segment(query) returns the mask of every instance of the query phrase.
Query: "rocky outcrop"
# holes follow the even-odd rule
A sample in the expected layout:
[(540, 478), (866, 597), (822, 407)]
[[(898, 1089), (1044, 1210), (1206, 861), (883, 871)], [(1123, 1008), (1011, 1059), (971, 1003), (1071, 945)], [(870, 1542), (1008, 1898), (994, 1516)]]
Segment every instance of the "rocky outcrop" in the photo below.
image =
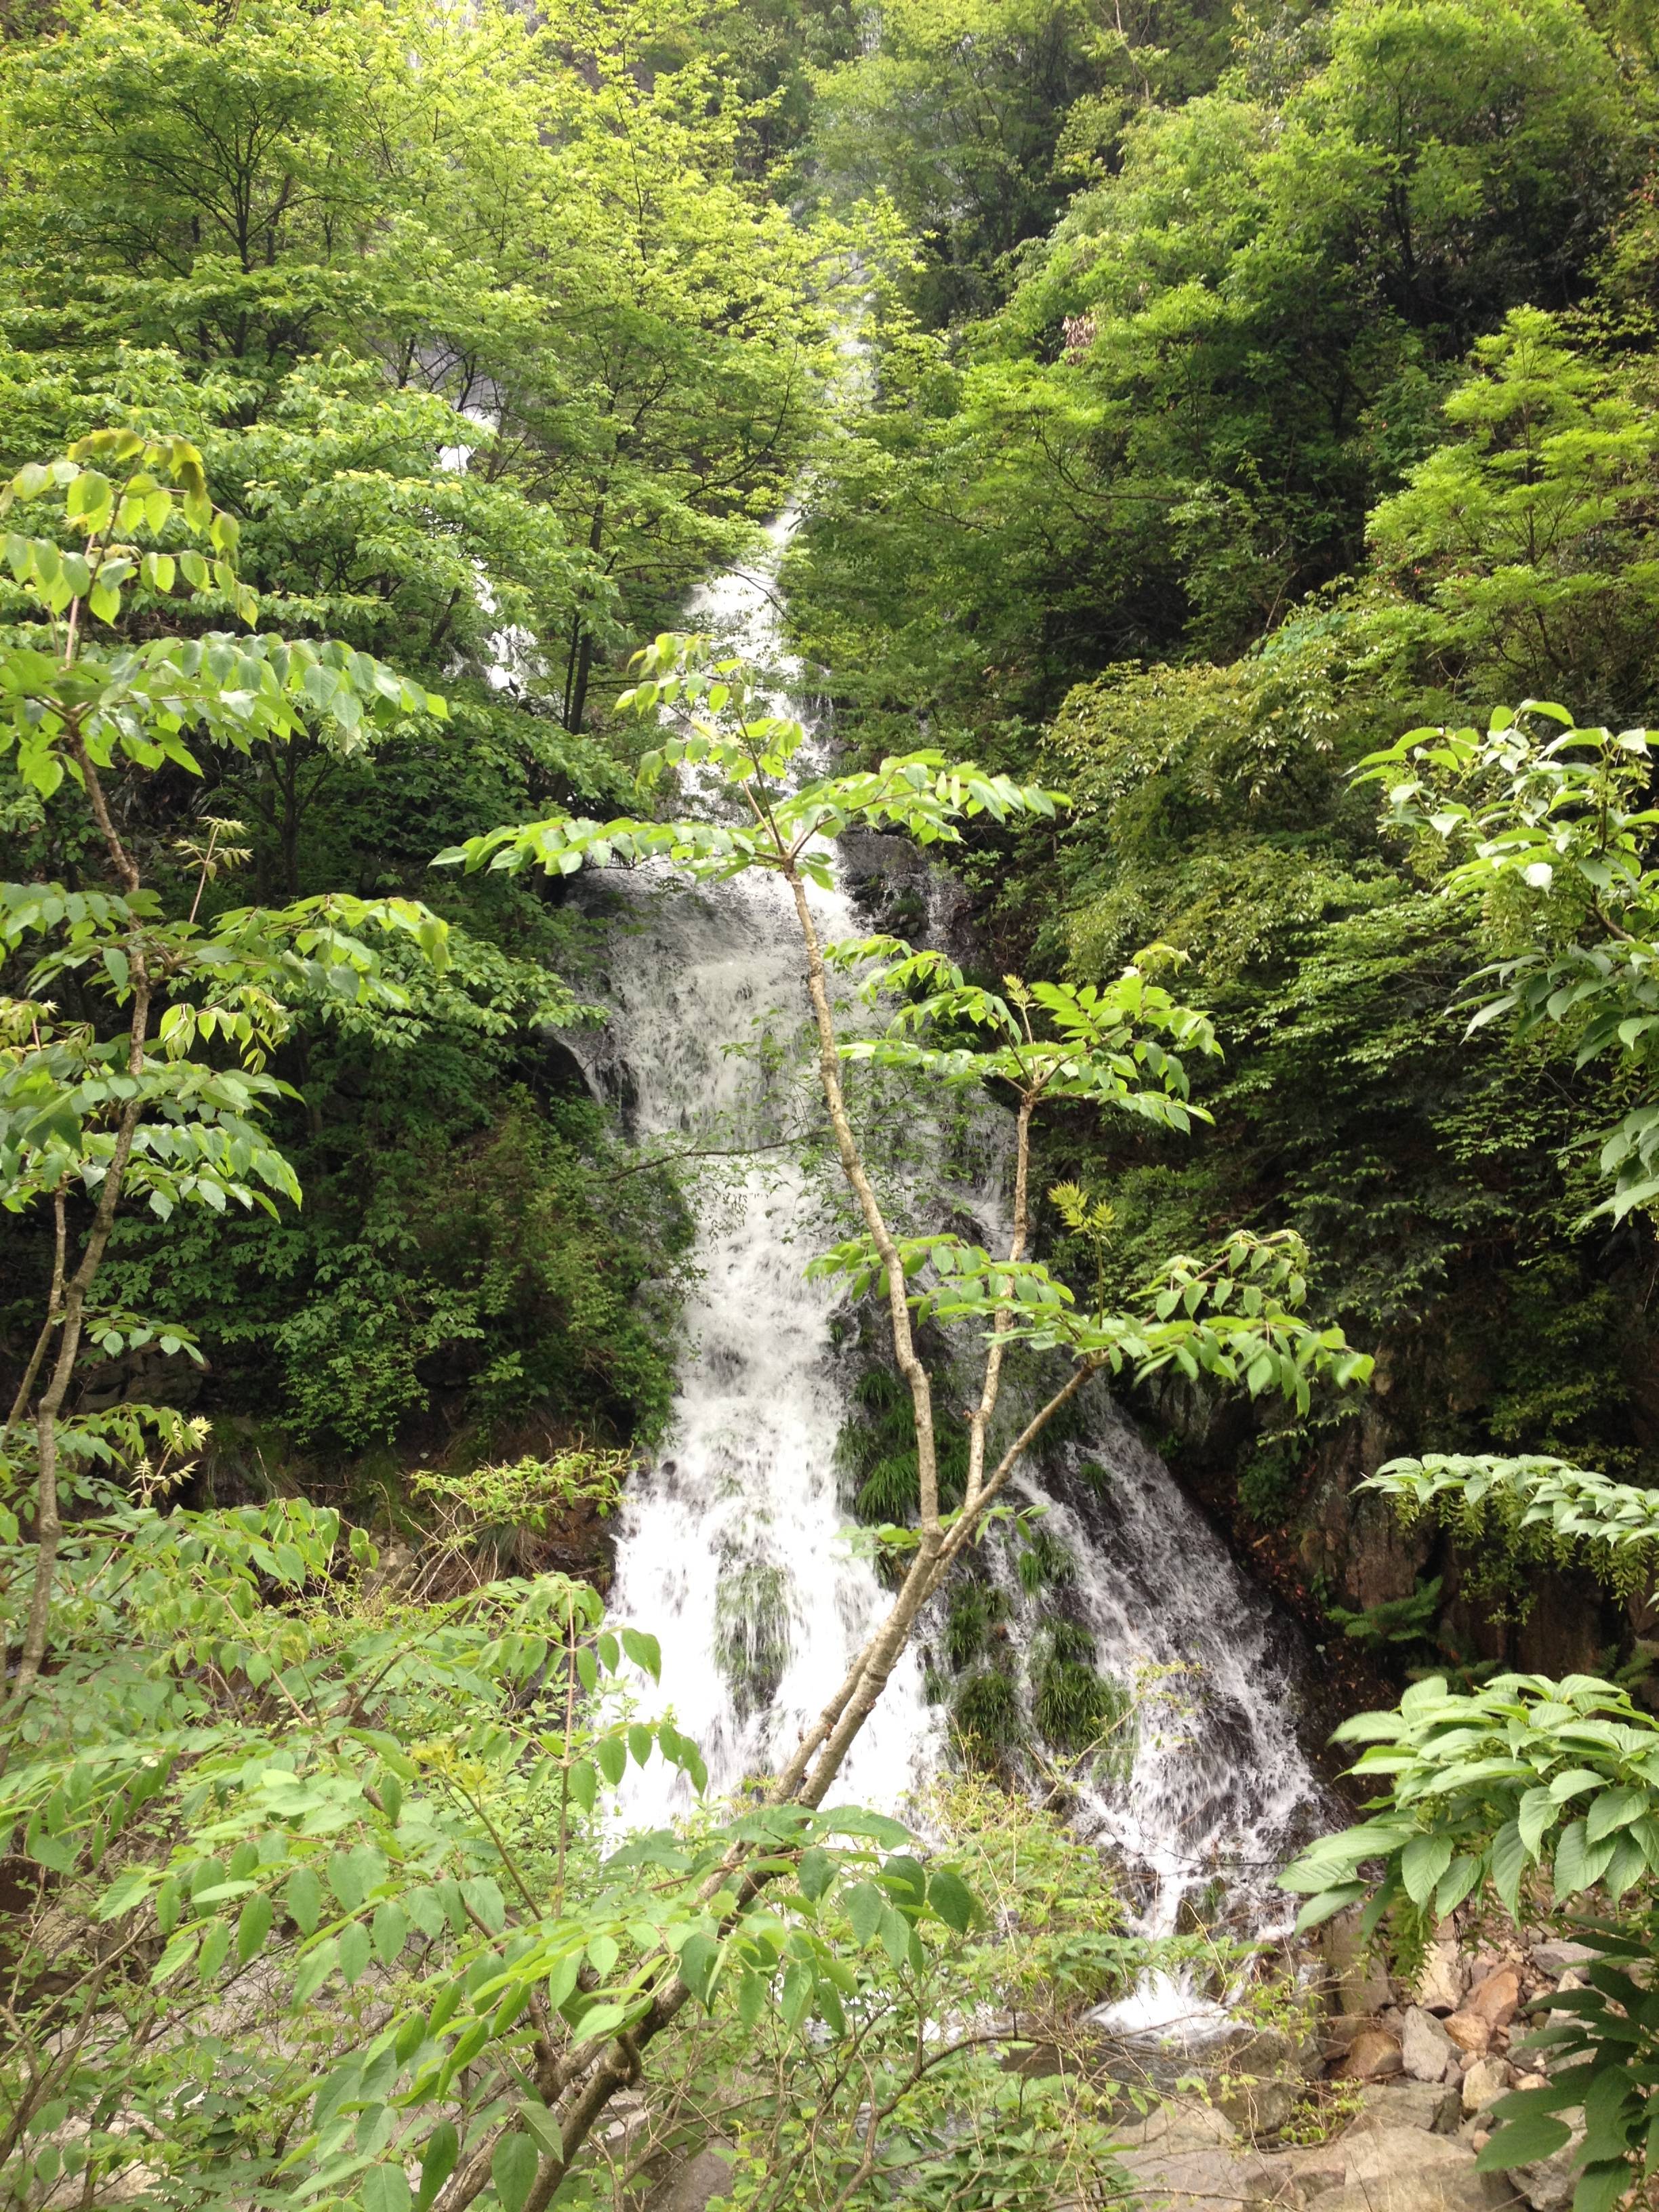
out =
[(1368, 2091), (1366, 2106), (1341, 2136), (1329, 2144), (1276, 2151), (1252, 2150), (1224, 2113), (1204, 2104), (1172, 2102), (1163, 2106), (1130, 2132), (1122, 2162), (1148, 2205), (1168, 2204), (1174, 2212), (1253, 2212), (1283, 2207), (1283, 2212), (1492, 2212), (1520, 2202), (1521, 2193), (1507, 2177), (1480, 2173), (1473, 2145), (1449, 2134), (1461, 2106), (1457, 2093), (1413, 2082)]

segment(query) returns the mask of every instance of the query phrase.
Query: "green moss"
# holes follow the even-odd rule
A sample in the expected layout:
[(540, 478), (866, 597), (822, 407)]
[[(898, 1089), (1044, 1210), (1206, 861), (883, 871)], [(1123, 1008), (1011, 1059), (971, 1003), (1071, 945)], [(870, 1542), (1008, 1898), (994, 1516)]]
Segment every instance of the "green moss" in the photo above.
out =
[(1021, 1733), (1017, 1700), (1012, 1683), (1001, 1674), (991, 1670), (972, 1677), (958, 1692), (952, 1712), (953, 1729), (959, 1747), (971, 1764), (990, 1764), (1018, 1741)]
[(945, 1641), (945, 1653), (953, 1669), (959, 1672), (980, 1656), (985, 1648), (993, 1626), (1006, 1618), (1007, 1602), (1001, 1591), (976, 1577), (958, 1582), (949, 1592)]

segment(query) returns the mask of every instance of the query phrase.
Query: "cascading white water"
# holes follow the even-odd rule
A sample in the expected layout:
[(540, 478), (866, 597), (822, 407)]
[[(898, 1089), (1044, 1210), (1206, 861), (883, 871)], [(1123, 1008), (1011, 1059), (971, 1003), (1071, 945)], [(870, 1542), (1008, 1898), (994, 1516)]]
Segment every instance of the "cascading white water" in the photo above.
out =
[[(833, 1455), (847, 1401), (830, 1339), (834, 1297), (804, 1281), (805, 1262), (826, 1237), (823, 1200), (796, 1166), (751, 1169), (706, 1211), (695, 1256), (702, 1281), (685, 1313), (689, 1342), (670, 1442), (631, 1490), (620, 1530), (614, 1610), (659, 1634), (664, 1654), (662, 1702), (702, 1747), (716, 1792), (781, 1763), (834, 1688), (884, 1600), (872, 1569), (848, 1549)], [(1124, 1680), (1146, 1667), (1187, 1667), (1170, 1698), (1156, 1702), (1126, 1784), (1074, 1778), (1075, 1819), (1118, 1858), (1139, 1888), (1145, 1926), (1170, 1927), (1182, 1896), (1216, 1877), (1259, 1899), (1258, 1918), (1273, 1917), (1264, 1877), (1322, 1796), (1295, 1738), (1295, 1638), (1101, 1390), (1086, 1442), (1069, 1443), (1051, 1495), (1036, 1468), (1019, 1478), (1020, 1502), (1040, 1505), (1075, 1563), (1065, 1608), (1095, 1637), (1097, 1665)], [(637, 1139), (707, 1141), (706, 1131), (735, 1124), (770, 1135), (765, 1062), (745, 1051), (769, 1024), (780, 1039), (794, 1035), (808, 1014), (798, 937), (782, 885), (758, 876), (696, 890), (643, 872), (623, 880), (601, 985), (613, 1017), (592, 1070), (599, 1086), (626, 1094)], [(944, 1755), (943, 1714), (925, 1701), (921, 1662), (914, 1654), (897, 1670), (842, 1778), (848, 1797), (893, 1808)], [(709, 587), (688, 612), (755, 664), (781, 665), (773, 567)], [(623, 1817), (654, 1826), (685, 1805), (685, 1784), (655, 1761), (626, 1784)], [(1012, 1633), (1028, 1650), (1054, 1601), (1025, 1598), (1006, 1547), (993, 1539), (985, 1556), (1009, 1595)], [(1006, 1146), (994, 1128), (977, 1148), (993, 1162), (970, 1207), (993, 1240), (1001, 1205), (994, 1170)], [(1119, 2024), (1152, 2026), (1192, 2007), (1169, 1988), (1152, 1990)], [(813, 894), (825, 938), (864, 933), (847, 896)]]

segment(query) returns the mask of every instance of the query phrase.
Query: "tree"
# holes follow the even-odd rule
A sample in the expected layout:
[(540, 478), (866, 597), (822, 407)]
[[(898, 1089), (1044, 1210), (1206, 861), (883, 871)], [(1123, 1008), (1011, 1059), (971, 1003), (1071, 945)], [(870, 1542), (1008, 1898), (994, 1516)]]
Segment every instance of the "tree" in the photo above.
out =
[(1600, 1209), (1617, 1221), (1659, 1200), (1659, 1104), (1653, 1097), (1659, 1036), (1655, 960), (1659, 957), (1659, 871), (1655, 871), (1647, 732), (1578, 728), (1565, 708), (1536, 701), (1494, 711), (1488, 730), (1415, 729), (1364, 764), (1366, 778), (1386, 785), (1389, 824), (1419, 835), (1451, 863), (1443, 883), (1446, 900), (1485, 908), (1504, 957), (1472, 981), (1499, 987), (1473, 1014), (1474, 1028), (1507, 1019), (1522, 1038), (1559, 1030), (1577, 1066), (1611, 1062), (1616, 1088), (1634, 1100), (1614, 1127), (1601, 1133), (1601, 1170), (1614, 1177), (1614, 1191)]
[[(1559, 320), (1535, 308), (1518, 309), (1474, 349), (1471, 376), (1448, 398), (1443, 415), (1460, 435), (1410, 470), (1406, 488), (1375, 507), (1366, 530), (1376, 567), (1401, 602), (1398, 629), (1449, 690), (1481, 682), (1522, 696), (1564, 694), (1635, 705), (1652, 690), (1650, 635), (1656, 583), (1646, 516), (1656, 442), (1653, 418), (1613, 390), (1611, 379), (1562, 342)], [(1381, 642), (1391, 625), (1387, 606), (1367, 607), (1362, 615)]]
[[(45, 1658), (59, 1539), (59, 1456), (99, 1431), (61, 1418), (88, 1323), (88, 1304), (124, 1197), (141, 1194), (163, 1219), (179, 1204), (270, 1206), (270, 1192), (298, 1199), (293, 1170), (264, 1138), (256, 1117), (279, 1087), (263, 1066), (288, 1024), (283, 987), (317, 985), (345, 1002), (398, 995), (359, 931), (405, 931), (441, 962), (444, 925), (414, 902), (324, 896), (276, 911), (231, 910), (210, 930), (164, 919), (113, 817), (102, 778), (115, 766), (200, 773), (185, 732), (237, 750), (300, 731), (306, 711), (325, 713), (343, 730), (395, 714), (442, 713), (442, 702), (345, 647), (293, 645), (277, 636), (155, 636), (133, 648), (111, 637), (126, 589), (161, 617), (176, 583), (216, 592), (251, 624), (258, 603), (234, 568), (238, 526), (209, 499), (200, 453), (185, 440), (98, 432), (58, 461), (29, 465), (0, 490), (0, 515), (40, 501), (51, 536), (9, 532), (5, 556), (30, 621), (0, 641), (0, 741), (27, 786), (48, 797), (67, 779), (82, 792), (118, 890), (107, 893), (33, 882), (4, 887), (3, 933), (8, 952), (35, 936), (48, 941), (27, 977), (32, 994), (55, 982), (108, 1000), (126, 1016), (123, 1030), (100, 1036), (96, 1017), (66, 1023), (38, 995), (9, 1004), (0, 1135), (0, 1196), (13, 1212), (46, 1197), (54, 1212), (55, 1255), (48, 1308), (7, 1423), (7, 1437), (31, 1411), (35, 1441), (33, 1585), (11, 1702), (27, 1699)], [(92, 1208), (78, 1260), (70, 1261), (70, 1202), (77, 1185)], [(198, 1044), (218, 1042), (242, 1063), (228, 1070), (190, 1056)], [(118, 1349), (143, 1322), (122, 1316), (99, 1332)], [(191, 536), (210, 540), (213, 563), (191, 544), (165, 550)]]
[(848, 700), (882, 717), (909, 701), (988, 741), (1049, 715), (1070, 684), (1131, 658), (1231, 659), (1363, 559), (1366, 510), (1437, 442), (1433, 413), (1451, 364), (1529, 300), (1565, 307), (1589, 289), (1590, 266), (1631, 182), (1640, 131), (1607, 55), (1571, 0), (1537, 9), (1503, 0), (1337, 7), (1286, 81), (1255, 84), (1245, 70), (1176, 106), (1145, 106), (1127, 125), (1112, 171), (1073, 194), (1047, 237), (1027, 249), (1006, 305), (947, 347), (890, 318), (878, 404), (859, 433), (835, 448), (813, 501), (796, 573), (796, 617), (806, 651), (836, 670)]

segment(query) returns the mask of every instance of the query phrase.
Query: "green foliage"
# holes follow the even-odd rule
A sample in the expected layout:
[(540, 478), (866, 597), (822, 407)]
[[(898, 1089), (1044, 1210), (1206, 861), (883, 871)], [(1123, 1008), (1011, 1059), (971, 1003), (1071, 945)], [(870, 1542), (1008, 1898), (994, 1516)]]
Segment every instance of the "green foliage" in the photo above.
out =
[(1094, 1638), (1087, 1632), (1060, 1620), (1042, 1633), (1034, 1671), (1033, 1721), (1041, 1736), (1056, 1750), (1076, 1756), (1105, 1748), (1103, 1739), (1121, 1728), (1133, 1710), (1132, 1700), (1096, 1670)]
[(1477, 1549), (1501, 1549), (1519, 1559), (1562, 1565), (1581, 1559), (1621, 1596), (1635, 1595), (1651, 1586), (1659, 1561), (1659, 1492), (1620, 1483), (1550, 1457), (1512, 1457), (1431, 1455), (1389, 1462), (1362, 1486), (1389, 1498), (1406, 1522), (1433, 1515)]
[(944, 1641), (946, 1656), (953, 1669), (959, 1672), (982, 1655), (993, 1628), (1007, 1616), (1007, 1602), (1003, 1594), (988, 1583), (974, 1577), (958, 1581), (950, 1589)]
[(1018, 1700), (1012, 1682), (1004, 1674), (994, 1669), (974, 1674), (961, 1687), (951, 1704), (951, 1721), (956, 1737), (971, 1764), (994, 1765), (1000, 1755), (1019, 1741), (1022, 1731)]
[[(1611, 1684), (1581, 1675), (1564, 1679), (1502, 1674), (1466, 1695), (1450, 1694), (1440, 1676), (1413, 1685), (1395, 1713), (1364, 1714), (1341, 1724), (1337, 1740), (1369, 1743), (1352, 1771), (1389, 1777), (1382, 1808), (1367, 1821), (1313, 1844), (1283, 1876), (1285, 1886), (1310, 1896), (1298, 1923), (1310, 1926), (1368, 1894), (1366, 1930), (1395, 1902), (1426, 1923), (1443, 1917), (1467, 1897), (1491, 1890), (1512, 1916), (1547, 1875), (1558, 1905), (1600, 1886), (1615, 1903), (1629, 1891), (1644, 1892), (1659, 1862), (1659, 1823), (1652, 1815), (1659, 1780), (1659, 1727)], [(1379, 1886), (1358, 1877), (1358, 1868), (1379, 1859), (1387, 1869)]]
[(1390, 1644), (1407, 1645), (1433, 1641), (1433, 1632), (1439, 1613), (1443, 1577), (1426, 1583), (1419, 1577), (1411, 1595), (1387, 1601), (1357, 1613), (1334, 1605), (1327, 1609), (1331, 1620), (1341, 1628), (1345, 1636), (1376, 1652)]
[(1654, 1008), (1655, 942), (1659, 941), (1659, 871), (1650, 864), (1655, 817), (1649, 805), (1646, 732), (1578, 729), (1565, 708), (1534, 701), (1516, 718), (1508, 708), (1495, 708), (1488, 731), (1415, 730), (1366, 763), (1368, 777), (1388, 783), (1390, 823), (1439, 839), (1455, 861), (1443, 884), (1448, 900), (1486, 905), (1515, 952), (1490, 971), (1502, 988), (1475, 1012), (1474, 1027), (1509, 1018), (1522, 1039), (1557, 1025), (1565, 1030), (1580, 1068), (1601, 1059), (1613, 1060), (1638, 1101), (1601, 1142), (1601, 1169), (1616, 1176), (1614, 1194), (1601, 1208), (1617, 1220), (1659, 1196), (1659, 1106), (1648, 1103), (1659, 1054), (1659, 1014)]
[[(857, 1486), (852, 1500), (852, 1511), (860, 1522), (870, 1524), (899, 1522), (915, 1510), (919, 1499), (918, 1460), (909, 1392), (901, 1378), (885, 1365), (873, 1364), (860, 1376), (852, 1395), (858, 1411), (841, 1427), (836, 1443), (836, 1463)], [(964, 1424), (946, 1407), (941, 1407), (937, 1419), (938, 1471), (941, 1500), (951, 1507), (960, 1503), (968, 1473), (968, 1437)]]
[[(628, 1669), (659, 1670), (654, 1638), (604, 1628), (598, 1595), (560, 1577), (495, 1583), (439, 1605), (379, 1600), (346, 1560), (337, 1516), (293, 1500), (228, 1515), (117, 1511), (79, 1524), (65, 1553), (54, 1639), (58, 1664), (34, 1701), (5, 1775), (3, 1818), (17, 1832), (35, 1893), (9, 1941), (27, 1988), (3, 2079), (8, 2176), (41, 2172), (40, 2139), (75, 2118), (75, 2156), (99, 2185), (147, 2161), (172, 2190), (329, 2186), (373, 2212), (377, 2171), (420, 2160), (428, 2179), (453, 2168), (457, 2138), (483, 2126), (495, 2166), (568, 2163), (544, 2107), (562, 2067), (578, 2075), (677, 1968), (704, 2008), (769, 2009), (774, 1969), (787, 1968), (789, 2026), (823, 2011), (840, 2036), (863, 1946), (925, 1964), (922, 1929), (965, 1936), (978, 1911), (969, 1888), (946, 1866), (832, 1842), (838, 1832), (902, 1844), (896, 1825), (860, 1814), (750, 1813), (734, 1829), (706, 1820), (694, 1838), (647, 1838), (605, 1859), (599, 1799), (632, 1764), (662, 1757), (703, 1784), (698, 1752), (667, 1721), (635, 1718), (623, 1686)], [(759, 1843), (769, 1902), (734, 1918), (718, 1870)], [(482, 1486), (488, 1494), (526, 1489), (522, 1467)], [(363, 1573), (376, 1559), (359, 1532), (349, 1549)], [(190, 2018), (205, 1998), (219, 2001), (211, 2023)]]
[[(1229, 659), (1279, 623), (1297, 599), (1358, 566), (1367, 510), (1434, 444), (1433, 409), (1452, 365), (1513, 308), (1576, 297), (1635, 177), (1646, 92), (1630, 99), (1602, 43), (1571, 0), (1395, 0), (1336, 7), (1304, 32), (1300, 67), (1233, 73), (1201, 98), (1139, 107), (1098, 178), (1076, 194), (1048, 236), (1026, 251), (1008, 304), (953, 346), (885, 318), (878, 404), (835, 450), (793, 578), (801, 638), (882, 744), (911, 711), (1019, 754), (1072, 684), (1135, 655)], [(933, 82), (975, 59), (939, 53)]]

